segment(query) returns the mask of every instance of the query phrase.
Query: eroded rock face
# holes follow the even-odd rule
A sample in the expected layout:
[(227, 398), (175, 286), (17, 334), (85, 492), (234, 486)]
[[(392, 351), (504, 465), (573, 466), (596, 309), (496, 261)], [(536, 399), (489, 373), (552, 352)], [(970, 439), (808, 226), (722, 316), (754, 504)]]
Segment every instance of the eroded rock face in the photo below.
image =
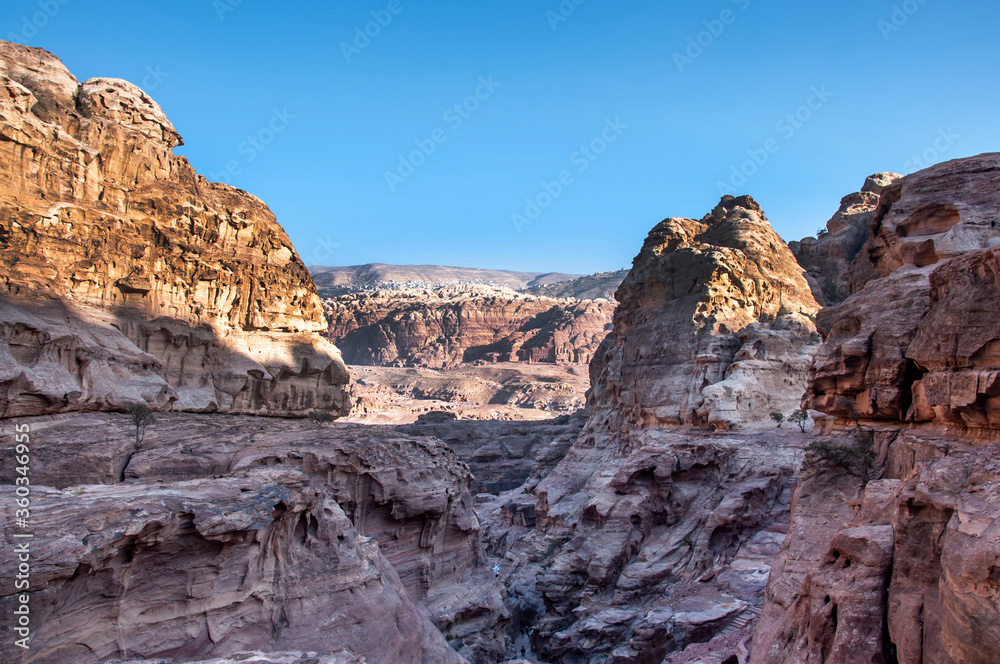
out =
[(882, 191), (903, 176), (893, 173), (878, 173), (867, 178), (860, 192), (853, 193), (843, 198), (839, 209), (827, 223), (825, 229), (816, 237), (805, 238), (798, 242), (790, 242), (789, 246), (799, 263), (807, 272), (806, 277), (818, 302), (825, 306), (840, 303), (850, 296), (849, 267), (869, 238), (871, 222), (875, 215)]
[(1000, 342), (1000, 331), (995, 313), (1000, 297), (997, 264), (1000, 241), (998, 206), (1000, 175), (1000, 156), (992, 154), (942, 164), (902, 179), (884, 191), (868, 243), (851, 268), (853, 295), (841, 305), (824, 310), (817, 319), (825, 342), (816, 358), (806, 399), (809, 406), (846, 421), (854, 418), (953, 424), (963, 428), (995, 429), (1000, 422), (997, 380), (1000, 356), (994, 349)]
[(992, 350), (998, 339), (997, 197), (1000, 193), (1000, 155), (990, 154), (941, 164), (903, 179), (885, 190), (865, 249), (850, 268), (853, 293), (844, 303), (820, 313), (819, 327), (826, 339), (817, 357), (805, 401), (832, 416), (825, 424), (833, 441), (850, 436), (849, 421), (857, 419), (874, 431), (878, 456), (871, 483), (830, 469), (804, 477), (792, 499), (790, 535), (772, 569), (765, 606), (754, 637), (751, 663), (770, 664), (819, 662), (981, 663), (997, 661), (992, 644), (1000, 638), (1000, 550), (996, 534), (1000, 521), (994, 377), (1000, 373), (1000, 359)]
[(791, 252), (769, 225), (757, 203), (750, 198), (727, 198), (709, 215), (700, 220), (668, 218), (652, 230), (616, 296), (621, 304), (615, 314), (613, 331), (591, 367), (595, 416), (606, 418), (612, 429), (622, 431), (656, 425), (711, 424), (723, 428), (766, 419), (772, 411), (787, 413), (797, 410), (809, 362), (818, 342), (810, 319), (819, 309)]
[(339, 346), (349, 364), (388, 366), (415, 366), (442, 369), (478, 361), (588, 364), (606, 335), (614, 310), (614, 303), (604, 300), (562, 300), (524, 295), (508, 289), (482, 286), (447, 286), (435, 289), (390, 290), (347, 295), (323, 301), (330, 324), (328, 337)]
[[(532, 643), (544, 660), (577, 664), (662, 662), (669, 653), (718, 638), (734, 653), (746, 652), (771, 562), (783, 542), (793, 478), (807, 440), (797, 429), (739, 431), (778, 411), (797, 411), (811, 357), (817, 345), (810, 318), (818, 308), (791, 252), (773, 232), (753, 199), (728, 197), (704, 220), (669, 219), (654, 228), (619, 291), (614, 327), (591, 366), (591, 418), (560, 464), (539, 481), (483, 502), (489, 555), (499, 562), (514, 622), (535, 624)], [(713, 432), (684, 425), (710, 423), (722, 431)]]
[[(32, 643), (38, 662), (98, 662), (113, 657), (169, 657), (179, 661), (229, 656), (242, 650), (337, 652), (344, 649), (368, 662), (462, 662), (458, 649), (472, 662), (497, 662), (506, 648), (505, 609), (493, 575), (485, 564), (469, 488), (469, 471), (448, 448), (434, 439), (406, 437), (386, 428), (328, 428), (306, 423), (217, 416), (161, 415), (136, 450), (131, 424), (124, 416), (78, 415), (16, 421), (29, 423), (37, 471), (32, 479), (45, 510), (35, 521), (33, 615), (39, 627)], [(12, 525), (2, 535), (13, 546)], [(0, 602), (12, 610), (9, 593)], [(99, 434), (103, 445), (91, 444)]]
[(93, 79), (80, 84), (57, 59), (43, 50), (0, 41), (0, 159), (9, 175), (0, 182), (0, 291), (4, 309), (0, 347), (0, 416), (17, 416), (73, 410), (110, 410), (140, 400), (158, 409), (297, 415), (316, 408), (346, 414), (347, 371), (335, 347), (318, 335), (326, 329), (321, 304), (308, 273), (273, 214), (257, 198), (226, 185), (209, 183), (172, 151), (182, 140), (156, 103), (137, 87), (119, 79)]

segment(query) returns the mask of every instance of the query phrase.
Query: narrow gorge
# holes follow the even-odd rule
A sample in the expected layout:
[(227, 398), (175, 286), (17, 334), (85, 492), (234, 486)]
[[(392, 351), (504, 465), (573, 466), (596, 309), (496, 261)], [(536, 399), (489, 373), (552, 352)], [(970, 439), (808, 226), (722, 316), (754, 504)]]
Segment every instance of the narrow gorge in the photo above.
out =
[[(864, 173), (818, 236), (787, 244), (772, 227), (761, 203), (748, 195), (726, 196), (702, 218), (670, 217), (650, 229), (629, 270), (586, 276), (517, 273), (518, 284), (373, 282), (323, 297), (285, 230), (263, 202), (232, 186), (210, 182), (174, 151), (182, 138), (152, 97), (120, 78), (78, 81), (57, 57), (41, 49), (0, 41), (0, 419), (4, 448), (31, 448), (31, 588), (15, 592), (16, 560), (0, 562), (0, 664), (517, 664), (995, 664), (1000, 630), (1000, 153), (952, 160), (909, 175)], [(16, 503), (28, 482), (0, 485), (4, 551), (21, 544)], [(30, 597), (31, 649), (19, 650), (13, 614)], [(324, 267), (328, 288), (346, 288), (342, 271)]]

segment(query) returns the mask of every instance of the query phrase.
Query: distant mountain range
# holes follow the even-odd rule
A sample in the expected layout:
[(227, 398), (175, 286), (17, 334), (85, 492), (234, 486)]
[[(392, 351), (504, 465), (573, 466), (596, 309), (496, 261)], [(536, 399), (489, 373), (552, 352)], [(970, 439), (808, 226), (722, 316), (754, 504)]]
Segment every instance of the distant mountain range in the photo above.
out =
[(355, 291), (377, 289), (386, 285), (435, 285), (456, 283), (497, 285), (517, 289), (543, 286), (573, 280), (581, 275), (557, 273), (536, 273), (429, 265), (405, 265), (368, 264), (356, 266), (336, 267), (315, 266), (309, 268), (321, 296), (328, 297)]

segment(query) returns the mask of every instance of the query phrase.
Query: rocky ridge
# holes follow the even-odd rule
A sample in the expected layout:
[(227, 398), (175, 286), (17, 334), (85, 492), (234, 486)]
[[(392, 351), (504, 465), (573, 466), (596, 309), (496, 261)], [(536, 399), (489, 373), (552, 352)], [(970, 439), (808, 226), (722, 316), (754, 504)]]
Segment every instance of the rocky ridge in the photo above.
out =
[(43, 50), (0, 41), (0, 159), (7, 175), (0, 180), (0, 287), (0, 416), (19, 416), (75, 410), (113, 410), (138, 401), (157, 409), (286, 415), (318, 409), (347, 414), (346, 369), (336, 348), (320, 335), (326, 328), (321, 303), (306, 269), (281, 226), (261, 201), (232, 187), (208, 182), (172, 151), (182, 139), (155, 101), (126, 80), (98, 78), (79, 83), (58, 59)]
[(850, 295), (849, 270), (851, 264), (869, 238), (870, 225), (875, 215), (883, 190), (903, 176), (898, 174), (883, 172), (868, 177), (860, 191), (844, 197), (838, 210), (816, 237), (805, 238), (798, 242), (790, 242), (789, 246), (799, 263), (806, 271), (806, 276), (817, 302), (825, 306), (840, 303)]
[(995, 377), (1000, 374), (996, 312), (1000, 283), (998, 212), (1000, 208), (1000, 154), (987, 154), (934, 166), (889, 185), (882, 194), (867, 243), (850, 268), (851, 295), (842, 304), (822, 311), (817, 322), (825, 339), (811, 373), (806, 403), (827, 415), (821, 424), (832, 442), (845, 440), (858, 425), (872, 432), (875, 457), (869, 480), (827, 465), (814, 469), (797, 487), (792, 500), (790, 535), (772, 569), (763, 613), (753, 641), (752, 663), (814, 662), (984, 663), (997, 661), (994, 649), (983, 646), (999, 640), (1000, 588), (995, 577), (1000, 565), (996, 403)]
[(480, 286), (448, 286), (435, 289), (384, 290), (323, 300), (329, 323), (328, 337), (341, 348), (349, 364), (384, 366), (414, 366), (443, 369), (474, 362), (527, 362), (588, 364), (606, 334), (615, 305), (607, 301), (558, 300), (524, 295), (508, 289)]

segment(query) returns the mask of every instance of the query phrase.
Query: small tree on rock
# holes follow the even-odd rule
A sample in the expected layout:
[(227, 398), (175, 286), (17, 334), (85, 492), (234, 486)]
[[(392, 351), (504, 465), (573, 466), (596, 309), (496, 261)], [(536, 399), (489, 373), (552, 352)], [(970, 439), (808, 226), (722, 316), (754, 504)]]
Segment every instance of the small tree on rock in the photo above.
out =
[(806, 411), (801, 410), (793, 413), (789, 416), (788, 420), (798, 425), (801, 432), (805, 433), (806, 429), (806, 425), (810, 418)]
[(776, 428), (780, 428), (785, 419), (785, 417), (782, 413), (778, 412), (770, 412), (770, 418), (778, 424)]
[(140, 403), (131, 404), (128, 410), (131, 419), (135, 427), (135, 444), (136, 450), (140, 446), (143, 440), (147, 426), (155, 422), (155, 418), (152, 412), (145, 403)]

